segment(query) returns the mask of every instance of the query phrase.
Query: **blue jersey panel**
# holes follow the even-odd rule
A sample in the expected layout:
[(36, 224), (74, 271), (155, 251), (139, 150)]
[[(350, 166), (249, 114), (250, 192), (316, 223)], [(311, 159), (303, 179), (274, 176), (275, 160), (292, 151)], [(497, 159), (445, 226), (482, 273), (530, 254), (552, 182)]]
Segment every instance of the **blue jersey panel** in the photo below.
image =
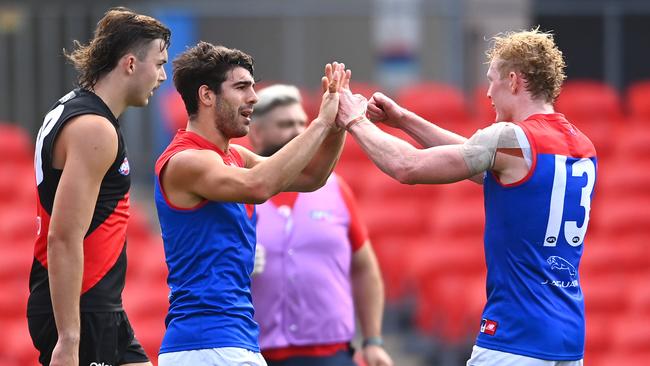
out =
[(588, 218), (596, 171), (596, 158), (575, 158), (552, 154), (537, 154), (533, 174), (519, 185), (502, 186), (491, 173), (487, 174), (484, 183), (485, 207), (486, 212), (485, 247), (487, 267), (487, 303), (484, 311), (481, 331), (477, 340), (478, 346), (548, 360), (575, 360), (583, 358), (585, 329), (584, 324), (584, 304), (578, 270)]
[(166, 260), (169, 269), (168, 284), (170, 288), (170, 308), (166, 320), (167, 330), (159, 353), (222, 347), (237, 347), (259, 352), (258, 340), (259, 328), (253, 318), (254, 314), (250, 290), (255, 250), (255, 212), (250, 218), (244, 204), (225, 202), (210, 202), (191, 210), (181, 210), (169, 207), (161, 192), (157, 178), (155, 184), (155, 198), (164, 241)]

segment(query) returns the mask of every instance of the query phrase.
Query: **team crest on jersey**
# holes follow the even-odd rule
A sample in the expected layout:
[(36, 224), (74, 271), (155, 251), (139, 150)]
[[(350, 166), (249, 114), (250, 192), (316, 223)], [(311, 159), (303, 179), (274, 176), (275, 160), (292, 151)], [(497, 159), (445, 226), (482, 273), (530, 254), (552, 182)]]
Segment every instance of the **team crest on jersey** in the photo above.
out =
[(127, 157), (125, 157), (119, 169), (119, 173), (124, 176), (129, 175), (130, 169), (129, 163)]

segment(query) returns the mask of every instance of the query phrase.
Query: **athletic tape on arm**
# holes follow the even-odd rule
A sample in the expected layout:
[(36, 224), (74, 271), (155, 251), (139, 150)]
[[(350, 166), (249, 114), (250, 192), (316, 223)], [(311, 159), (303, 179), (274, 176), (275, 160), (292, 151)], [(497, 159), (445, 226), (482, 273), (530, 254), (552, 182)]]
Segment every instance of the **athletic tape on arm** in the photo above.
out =
[(493, 167), (497, 149), (521, 149), (516, 133), (517, 126), (509, 122), (498, 122), (484, 129), (479, 129), (471, 138), (461, 145), (460, 149), (463, 157), (471, 173), (476, 174), (489, 170)]

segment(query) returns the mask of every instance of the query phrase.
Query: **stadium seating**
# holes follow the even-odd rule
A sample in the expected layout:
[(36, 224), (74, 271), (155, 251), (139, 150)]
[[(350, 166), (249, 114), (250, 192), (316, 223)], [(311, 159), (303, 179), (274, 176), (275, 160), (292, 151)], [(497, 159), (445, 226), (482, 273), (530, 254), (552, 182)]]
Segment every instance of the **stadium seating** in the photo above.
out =
[(462, 135), (468, 135), (475, 131), (474, 125), (471, 122), (464, 96), (461, 91), (450, 85), (427, 82), (423, 83), (407, 86), (398, 91), (396, 98), (397, 103), (403, 107), (417, 114), (423, 118), (436, 124), (444, 128), (449, 129)]
[(623, 123), (623, 111), (618, 93), (610, 86), (602, 82), (590, 80), (576, 80), (566, 82), (556, 103), (556, 110), (562, 113), (574, 124), (592, 140), (600, 156), (607, 156), (611, 154), (615, 143), (615, 137), (617, 130), (621, 128)]
[(631, 84), (627, 89), (626, 102), (627, 113), (629, 118), (634, 121), (639, 121), (645, 123), (650, 122), (650, 80), (643, 80)]
[(474, 112), (474, 118), (479, 128), (486, 126), (490, 124), (495, 121), (496, 114), (491, 101), (487, 96), (487, 85), (480, 85), (474, 89), (472, 97), (472, 104), (471, 108)]
[[(631, 84), (622, 102), (616, 91), (608, 85), (593, 81), (567, 81), (556, 108), (563, 113), (593, 140), (599, 153), (598, 177), (580, 271), (580, 279), (585, 297), (587, 324), (585, 364), (592, 366), (629, 365), (650, 365), (650, 334), (647, 326), (650, 322), (650, 245), (650, 134), (650, 80)], [(469, 181), (446, 186), (404, 185), (387, 176), (373, 164), (353, 138), (348, 138), (336, 172), (347, 181), (356, 195), (363, 220), (368, 224), (371, 239), (382, 270), (388, 303), (413, 302), (413, 327), (428, 339), (446, 345), (461, 344), (476, 335), (485, 298), (485, 263), (482, 240), (484, 217), (481, 187)], [(34, 365), (37, 355), (28, 335), (24, 312), (27, 295), (27, 281), (33, 253), (35, 199), (32, 137), (20, 127), (0, 124), (0, 282), (0, 319), (5, 335), (0, 345), (0, 366)], [(138, 337), (154, 361), (164, 332), (164, 318), (168, 305), (164, 254), (154, 215), (134, 201), (128, 232), (128, 268), (124, 302)], [(484, 86), (474, 88), (470, 106), (459, 89), (441, 84), (425, 83), (399, 90), (395, 100), (425, 118), (457, 131), (468, 133), (495, 120)], [(305, 94), (312, 118), (317, 112), (321, 93), (312, 91)], [(351, 88), (367, 97), (378, 88), (374, 85), (355, 83)], [(417, 144), (402, 132), (379, 125), (386, 131)]]

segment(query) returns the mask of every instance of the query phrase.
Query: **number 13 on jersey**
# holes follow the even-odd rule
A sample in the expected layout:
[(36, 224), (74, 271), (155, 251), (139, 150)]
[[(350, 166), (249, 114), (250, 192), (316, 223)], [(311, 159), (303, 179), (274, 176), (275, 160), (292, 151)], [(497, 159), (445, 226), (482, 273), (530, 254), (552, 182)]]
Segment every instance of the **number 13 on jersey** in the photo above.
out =
[[(586, 175), (587, 181), (586, 185), (581, 188), (579, 205), (584, 209), (584, 220), (579, 226), (577, 221), (564, 221), (564, 235), (566, 242), (575, 247), (583, 243), (589, 220), (591, 201), (591, 196), (594, 188), (596, 173), (596, 168), (594, 163), (591, 159), (585, 158), (579, 159), (572, 163), (567, 164), (567, 156), (555, 155), (555, 166), (553, 186), (551, 196), (549, 217), (543, 246), (552, 247), (556, 246), (562, 225), (565, 212), (565, 197), (567, 190), (567, 180)], [(571, 177), (567, 178), (567, 172), (571, 166)]]

